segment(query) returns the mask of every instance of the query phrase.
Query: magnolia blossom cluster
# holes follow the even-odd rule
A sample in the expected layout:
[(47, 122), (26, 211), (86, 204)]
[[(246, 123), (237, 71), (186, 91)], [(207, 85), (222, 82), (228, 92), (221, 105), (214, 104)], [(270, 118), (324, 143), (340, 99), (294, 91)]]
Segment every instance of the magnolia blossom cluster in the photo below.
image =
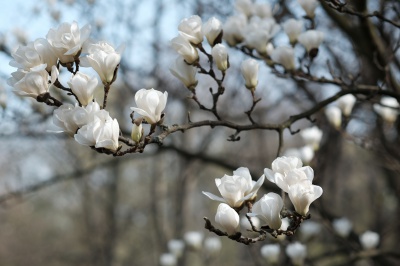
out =
[[(199, 50), (214, 60), (216, 67), (223, 73), (229, 68), (228, 53), (226, 47), (221, 44), (222, 34), (222, 23), (214, 17), (210, 18), (206, 23), (203, 23), (201, 18), (196, 15), (191, 16), (191, 17), (183, 19), (178, 26), (179, 35), (171, 40), (171, 46), (179, 55), (172, 66), (170, 68), (171, 73), (176, 77), (190, 90), (194, 90), (198, 82), (196, 77), (199, 58)], [(202, 43), (205, 37), (208, 43), (211, 47), (211, 53), (209, 54), (205, 52)]]
[(181, 259), (185, 252), (191, 251), (192, 252), (201, 252), (205, 257), (209, 258), (218, 255), (222, 247), (222, 244), (220, 238), (211, 236), (205, 238), (203, 232), (193, 231), (189, 231), (184, 234), (183, 239), (172, 239), (167, 242), (168, 251), (160, 256), (160, 266), (173, 266), (178, 265), (179, 260)]
[(315, 155), (315, 150), (316, 152), (319, 148), (323, 135), (323, 131), (316, 126), (314, 126), (310, 128), (306, 128), (301, 130), (300, 135), (303, 141), (304, 144), (305, 145), (297, 148), (290, 148), (286, 150), (285, 149), (284, 155), (287, 156), (291, 156), (300, 158), (304, 163), (308, 164), (311, 162)]
[[(50, 96), (51, 90), (67, 91), (69, 95), (73, 97), (74, 104), (57, 102), (58, 109), (54, 111), (53, 123), (62, 130), (75, 138), (77, 142), (97, 148), (103, 148), (113, 151), (118, 149), (119, 126), (116, 119), (112, 119), (107, 111), (102, 109), (93, 97), (98, 84), (97, 77), (84, 74), (78, 71), (80, 66), (93, 68), (104, 85), (109, 87), (115, 79), (116, 71), (121, 59), (121, 49), (116, 50), (109, 44), (105, 42), (93, 42), (88, 38), (91, 30), (89, 24), (80, 29), (76, 21), (72, 23), (62, 23), (57, 29), (50, 29), (45, 38), (40, 38), (24, 46), (20, 46), (12, 55), (13, 59), (10, 64), (18, 69), (7, 82), (14, 87), (17, 94), (35, 98), (39, 101), (46, 101)], [(59, 80), (60, 66), (64, 66), (72, 74), (67, 82), (69, 88), (64, 87)]]
[(375, 112), (379, 114), (382, 118), (385, 121), (389, 124), (393, 124), (396, 120), (400, 112), (400, 105), (398, 101), (394, 98), (390, 97), (382, 97), (380, 101), (380, 104), (374, 104), (373, 108), (374, 108)]
[(215, 179), (216, 185), (222, 197), (203, 191), (203, 194), (213, 200), (221, 202), (218, 207), (215, 219), (216, 223), (224, 229), (228, 235), (233, 235), (240, 231), (240, 218), (238, 213), (246, 203), (252, 204), (252, 212), (247, 214), (250, 217), (255, 217), (259, 219), (261, 226), (267, 226), (272, 229), (276, 230), (281, 228), (282, 224), (282, 219), (281, 212), (284, 206), (281, 196), (275, 193), (271, 192), (262, 196), (258, 201), (256, 201), (257, 193), (264, 181), (266, 179), (275, 184), (286, 193), (288, 193), (290, 199), (297, 213), (303, 217), (307, 215), (311, 203), (322, 195), (322, 188), (312, 184), (314, 173), (312, 168), (308, 166), (302, 167), (302, 161), (296, 157), (279, 157), (272, 162), (272, 169), (265, 168), (264, 173), (256, 182), (252, 180), (249, 170), (245, 167), (241, 167), (234, 171), (232, 176), (225, 175), (224, 177)]
[[(13, 58), (9, 65), (19, 68), (7, 82), (14, 87), (17, 94), (35, 98), (39, 101), (45, 101), (50, 98), (53, 91), (59, 90), (58, 93), (66, 91), (74, 103), (63, 103), (53, 98), (53, 105), (58, 106), (53, 115), (53, 122), (60, 130), (75, 138), (78, 143), (96, 148), (106, 149), (114, 153), (121, 147), (118, 142), (120, 133), (118, 121), (110, 116), (109, 112), (105, 110), (107, 95), (111, 85), (115, 81), (123, 47), (116, 49), (105, 41), (95, 42), (89, 39), (90, 26), (79, 27), (77, 23), (62, 23), (57, 29), (50, 29), (45, 39), (41, 38), (20, 47), (12, 54)], [(162, 113), (166, 105), (168, 94), (152, 89), (141, 89), (135, 95), (136, 107), (130, 108), (141, 116), (133, 121), (131, 137), (136, 142), (141, 142), (143, 135), (142, 120), (153, 126), (162, 120)], [(67, 82), (69, 88), (62, 85), (59, 79), (60, 65), (66, 68), (72, 74)], [(103, 106), (100, 106), (94, 96), (100, 80), (104, 87)], [(97, 72), (98, 76), (90, 76), (79, 71), (79, 67), (90, 67)]]
[[(286, 246), (285, 252), (288, 257), (293, 265), (299, 266), (303, 265), (307, 255), (307, 246), (296, 241), (291, 243)], [(269, 265), (275, 265), (279, 263), (281, 252), (281, 248), (279, 244), (266, 244), (261, 247), (261, 255)]]
[[(299, 42), (305, 49), (312, 59), (318, 54), (318, 49), (324, 38), (324, 34), (318, 30), (310, 29), (306, 31), (302, 20), (293, 19), (288, 19), (280, 26), (273, 17), (273, 11), (271, 7), (268, 3), (254, 3), (249, 0), (236, 0), (236, 6), (237, 14), (228, 18), (223, 26), (224, 40), (231, 46), (235, 46), (239, 45), (247, 49), (254, 50), (263, 57), (270, 58), (276, 64), (282, 65), (286, 71), (290, 71), (295, 70), (296, 66), (295, 60), (294, 45)], [(298, 4), (305, 10), (308, 18), (313, 19), (315, 10), (318, 5), (318, 1), (314, 0), (298, 0)], [(288, 37), (291, 46), (281, 46), (274, 48), (272, 42), (274, 38), (282, 29)], [(254, 89), (255, 81), (251, 84), (246, 77), (246, 88), (250, 83)]]
[(354, 106), (357, 100), (355, 96), (351, 94), (348, 94), (341, 97), (333, 104), (327, 107), (326, 106), (325, 113), (327, 118), (330, 124), (337, 129), (340, 129), (342, 124), (342, 117), (346, 118), (350, 117), (351, 114)]

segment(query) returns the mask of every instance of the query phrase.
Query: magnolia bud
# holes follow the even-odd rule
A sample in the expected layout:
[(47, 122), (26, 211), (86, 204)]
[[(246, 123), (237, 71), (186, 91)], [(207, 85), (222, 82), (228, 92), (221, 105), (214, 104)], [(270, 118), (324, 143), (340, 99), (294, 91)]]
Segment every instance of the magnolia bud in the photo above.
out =
[(218, 207), (217, 212), (215, 218), (216, 223), (217, 223), (229, 234), (227, 235), (232, 235), (236, 233), (238, 228), (239, 228), (239, 216), (237, 212), (228, 205), (224, 203), (220, 203)]
[(222, 26), (221, 21), (215, 18), (215, 17), (211, 17), (204, 25), (203, 28), (203, 32), (207, 39), (208, 43), (212, 46), (217, 45), (215, 44), (221, 43), (222, 39)]
[(184, 234), (184, 240), (188, 248), (189, 248), (196, 251), (200, 250), (202, 248), (202, 244), (204, 236), (202, 232), (192, 231), (190, 231)]
[(254, 91), (258, 83), (258, 75), (259, 65), (257, 61), (251, 58), (242, 62), (241, 69), (242, 74), (245, 80), (245, 85), (247, 89)]
[(340, 108), (344, 116), (350, 116), (351, 113), (354, 105), (356, 101), (357, 100), (355, 96), (351, 94), (348, 94), (341, 97), (337, 100), (338, 107)]
[(285, 69), (286, 71), (290, 71), (295, 69), (295, 62), (294, 51), (292, 47), (286, 46), (282, 46), (275, 48), (271, 53), (271, 59), (276, 63), (282, 65)]
[(177, 265), (177, 261), (176, 257), (172, 254), (168, 253), (165, 253), (160, 256), (160, 265), (163, 266), (173, 266)]
[(307, 17), (312, 18), (310, 19), (314, 18), (315, 14), (315, 10), (318, 5), (318, 1), (316, 0), (298, 0), (298, 2), (306, 13)]
[(218, 69), (223, 72), (227, 70), (229, 67), (228, 55), (227, 50), (225, 46), (221, 44), (216, 44), (212, 49), (212, 55)]
[(211, 256), (216, 255), (219, 253), (222, 247), (222, 245), (221, 241), (219, 237), (209, 237), (205, 239), (204, 244), (205, 251)]
[(142, 122), (143, 118), (139, 118), (135, 120), (132, 127), (131, 136), (132, 140), (136, 142), (136, 143), (140, 142), (143, 136), (143, 129)]
[(186, 63), (184, 59), (180, 56), (176, 59), (176, 60), (174, 64), (169, 68), (170, 72), (177, 78), (190, 90), (194, 90), (198, 83), (196, 76), (197, 72), (197, 68), (193, 66)]
[(202, 25), (202, 21), (200, 17), (196, 15), (194, 15), (189, 18), (186, 18), (181, 21), (178, 27), (178, 29), (181, 35), (182, 36), (192, 44), (196, 45), (202, 42), (203, 38)]
[(341, 110), (336, 106), (328, 106), (326, 110), (325, 109), (325, 113), (331, 125), (335, 127), (336, 129), (340, 129), (342, 121), (342, 117)]
[(184, 247), (185, 249), (185, 244), (183, 240), (177, 239), (172, 239), (168, 241), (168, 248), (171, 253), (177, 258), (181, 257), (183, 255)]
[(360, 242), (363, 248), (366, 249), (371, 249), (376, 248), (379, 243), (380, 237), (378, 233), (370, 231), (365, 231), (360, 237)]
[(172, 48), (176, 50), (185, 60), (188, 64), (192, 64), (198, 61), (199, 57), (197, 49), (186, 39), (181, 35), (179, 35), (171, 40), (171, 44)]
[(299, 266), (304, 264), (304, 261), (307, 255), (307, 247), (299, 242), (296, 242), (289, 244), (286, 249), (286, 253), (291, 260), (291, 261), (293, 264), (294, 265)]
[(289, 19), (283, 24), (283, 29), (288, 36), (291, 44), (295, 44), (299, 35), (303, 30), (304, 26), (303, 25), (303, 20)]
[(261, 247), (261, 255), (266, 259), (268, 263), (273, 264), (274, 264), (278, 263), (279, 259), (280, 251), (280, 245), (278, 244), (268, 244)]
[(374, 104), (373, 108), (387, 123), (392, 124), (395, 122), (399, 113), (399, 103), (395, 98), (389, 97), (382, 97), (380, 103), (381, 104)]
[(335, 232), (340, 236), (344, 238), (346, 238), (350, 233), (352, 229), (353, 225), (351, 221), (345, 217), (342, 218), (333, 220), (332, 225)]
[(324, 36), (323, 32), (318, 31), (314, 30), (309, 30), (305, 32), (300, 34), (297, 39), (298, 39), (298, 42), (304, 46), (309, 54), (310, 57), (313, 58), (317, 56), (318, 52), (319, 45), (321, 44), (324, 38)]

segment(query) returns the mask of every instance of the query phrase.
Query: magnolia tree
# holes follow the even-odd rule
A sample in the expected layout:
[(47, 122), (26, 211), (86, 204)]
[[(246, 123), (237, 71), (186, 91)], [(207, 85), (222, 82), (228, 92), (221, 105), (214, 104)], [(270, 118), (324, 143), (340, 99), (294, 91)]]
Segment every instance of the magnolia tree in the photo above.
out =
[[(205, 201), (209, 199), (219, 202), (219, 206), (203, 215), (213, 215), (213, 219), (204, 218), (207, 231), (246, 245), (266, 241), (259, 253), (271, 264), (285, 264), (290, 260), (293, 265), (315, 264), (319, 258), (307, 258), (307, 241), (320, 232), (322, 224), (349, 249), (346, 260), (337, 263), (350, 264), (361, 259), (372, 258), (381, 263), (398, 264), (399, 254), (394, 250), (378, 248), (381, 236), (370, 230), (358, 235), (352, 231), (353, 223), (341, 214), (334, 214), (323, 208), (313, 208), (311, 204), (323, 199), (325, 187), (313, 184), (324, 172), (312, 169), (313, 162), (325, 160), (318, 156), (321, 143), (330, 141), (315, 118), (329, 121), (331, 132), (339, 132), (362, 147), (373, 149), (382, 146), (392, 162), (399, 163), (398, 146), (400, 86), (398, 82), (399, 59), (396, 53), (399, 47), (398, 34), (400, 26), (398, 20), (399, 6), (389, 1), (367, 5), (366, 0), (353, 4), (335, 0), (304, 0), (292, 1), (289, 6), (283, 1), (257, 2), (249, 0), (236, 0), (235, 13), (222, 20), (212, 17), (206, 20), (195, 14), (182, 20), (177, 27), (176, 37), (169, 42), (177, 57), (168, 69), (183, 85), (182, 94), (186, 94), (198, 110), (208, 114), (207, 119), (193, 118), (189, 112), (184, 123), (173, 121), (164, 110), (168, 105), (168, 89), (142, 88), (136, 92), (130, 108), (131, 133), (121, 130), (119, 121), (111, 115), (107, 102), (108, 96), (114, 92), (124, 48), (115, 48), (106, 41), (98, 41), (91, 38), (91, 27), (78, 25), (75, 21), (62, 23), (56, 28), (50, 29), (46, 36), (20, 46), (12, 54), (10, 65), (17, 69), (8, 80), (15, 93), (53, 107), (52, 121), (59, 131), (95, 152), (116, 157), (145, 152), (153, 145), (163, 145), (166, 140), (179, 132), (195, 131), (202, 127), (230, 129), (233, 134), (225, 136), (230, 143), (240, 141), (242, 133), (250, 131), (276, 131), (277, 144), (275, 160), (266, 163), (258, 180), (245, 164), (215, 181), (219, 195), (203, 191)], [(266, 99), (261, 97), (260, 87), (269, 82), (263, 72), (269, 72), (279, 78), (288, 80), (308, 97), (313, 106), (278, 120), (268, 121), (254, 114)], [(330, 16), (347, 37), (356, 44), (368, 39), (369, 43), (360, 51), (357, 71), (349, 75), (345, 73), (347, 61), (332, 62), (337, 52), (327, 48), (324, 43), (333, 40), (324, 16)], [(211, 259), (221, 248), (220, 239), (214, 237), (204, 241), (195, 233), (182, 240), (174, 239), (167, 243), (169, 252), (160, 257), (160, 265), (177, 265), (185, 249), (199, 250), (202, 245)], [(221, 107), (224, 96), (231, 90), (228, 79), (236, 74), (235, 69), (242, 74), (243, 101), (251, 101), (249, 108), (240, 111), (246, 120), (227, 115), (229, 105)], [(375, 127), (381, 129), (378, 136), (371, 134), (364, 138), (345, 129), (353, 123), (360, 128)], [(284, 140), (298, 133), (303, 144), (297, 147), (285, 147)], [(363, 111), (378, 115), (373, 122), (363, 120)], [(208, 91), (200, 82), (205, 76), (212, 83)], [(310, 126), (300, 129), (294, 123), (308, 121)], [(101, 83), (103, 94), (95, 96), (95, 89)], [(297, 235), (299, 230), (302, 242), (290, 240)], [(82, 73), (84, 68), (91, 68), (93, 75)], [(313, 84), (317, 89), (311, 90), (303, 84)], [(263, 186), (271, 190), (264, 194), (260, 192)], [(353, 109), (356, 105), (360, 110), (354, 115)], [(316, 16), (316, 10), (321, 10), (321, 17)], [(313, 221), (314, 212), (318, 219)], [(336, 87), (328, 90), (328, 85)]]

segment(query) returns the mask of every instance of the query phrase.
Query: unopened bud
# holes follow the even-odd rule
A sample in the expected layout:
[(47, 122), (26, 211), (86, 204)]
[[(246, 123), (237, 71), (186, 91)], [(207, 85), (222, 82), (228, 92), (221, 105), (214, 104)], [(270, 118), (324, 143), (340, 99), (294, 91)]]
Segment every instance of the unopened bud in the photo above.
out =
[(139, 118), (135, 120), (132, 127), (131, 137), (133, 141), (135, 141), (137, 143), (141, 141), (143, 134), (143, 129), (142, 122), (143, 118)]

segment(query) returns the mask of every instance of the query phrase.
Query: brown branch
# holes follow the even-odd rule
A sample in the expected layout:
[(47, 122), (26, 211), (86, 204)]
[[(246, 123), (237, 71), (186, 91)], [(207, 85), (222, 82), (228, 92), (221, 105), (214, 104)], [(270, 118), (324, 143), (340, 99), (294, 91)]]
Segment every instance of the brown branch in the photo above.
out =
[(375, 11), (371, 13), (362, 13), (358, 12), (347, 6), (347, 3), (340, 3), (339, 1), (335, 0), (325, 0), (328, 4), (329, 7), (341, 13), (343, 13), (353, 15), (362, 18), (376, 17), (377, 18), (384, 22), (386, 22), (398, 28), (400, 28), (400, 23), (394, 21), (383, 16), (379, 11)]

